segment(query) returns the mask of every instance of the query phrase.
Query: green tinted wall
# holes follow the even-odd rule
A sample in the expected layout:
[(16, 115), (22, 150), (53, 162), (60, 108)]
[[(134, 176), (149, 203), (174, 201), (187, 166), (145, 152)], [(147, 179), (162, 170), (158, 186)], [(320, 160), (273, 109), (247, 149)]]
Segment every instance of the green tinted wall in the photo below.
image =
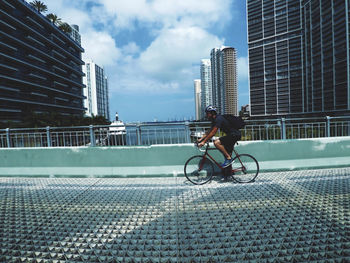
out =
[[(190, 156), (202, 154), (193, 144), (182, 144), (180, 145), (162, 145), (127, 147), (83, 147), (61, 148), (6, 148), (0, 149), (0, 176), (72, 176), (95, 177), (102, 176), (106, 177), (125, 176), (173, 176), (183, 174), (183, 165)], [(350, 137), (337, 137), (333, 138), (290, 140), (261, 141), (241, 142), (236, 148), (238, 152), (252, 154), (259, 162), (262, 171), (273, 171), (350, 166)], [(222, 156), (217, 152), (211, 151), (219, 161), (224, 160)]]

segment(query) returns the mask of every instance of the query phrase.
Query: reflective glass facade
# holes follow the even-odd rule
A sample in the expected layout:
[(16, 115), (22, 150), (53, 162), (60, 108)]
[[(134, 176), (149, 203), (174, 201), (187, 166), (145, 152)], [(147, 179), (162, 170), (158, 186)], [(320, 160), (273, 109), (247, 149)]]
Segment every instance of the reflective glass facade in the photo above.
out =
[(304, 115), (324, 113), (334, 115), (338, 112), (345, 112), (349, 110), (349, 6), (349, 1), (339, 0), (311, 0), (307, 1), (299, 0), (290, 1), (286, 0), (247, 0), (248, 30), (251, 116), (292, 115)]
[(82, 115), (84, 111), (83, 100), (83, 86), (82, 79), (83, 73), (81, 67), (84, 63), (81, 59), (82, 47), (24, 1), (20, 0), (0, 0), (0, 121), (9, 121), (22, 122), (25, 114), (30, 111), (37, 113), (47, 113), (54, 112), (69, 115)]
[(305, 97), (304, 106), (305, 110), (309, 112), (330, 111), (340, 112), (349, 110), (349, 1), (339, 0), (327, 1), (304, 1), (303, 8), (303, 20), (305, 36), (304, 43), (304, 51), (305, 55), (304, 64), (305, 71), (304, 80), (305, 84), (304, 97)]

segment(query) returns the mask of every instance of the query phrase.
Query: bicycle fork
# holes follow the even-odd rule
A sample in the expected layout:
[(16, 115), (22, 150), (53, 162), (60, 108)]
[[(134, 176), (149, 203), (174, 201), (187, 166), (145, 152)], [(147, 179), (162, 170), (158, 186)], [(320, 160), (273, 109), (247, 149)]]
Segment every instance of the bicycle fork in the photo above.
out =
[(201, 171), (203, 168), (206, 158), (206, 156), (204, 155), (202, 160), (201, 161), (199, 166), (198, 171)]
[(237, 154), (237, 153), (234, 149), (232, 150), (236, 153), (235, 154), (241, 165), (241, 170), (244, 174), (248, 173), (246, 171), (246, 167), (245, 166), (241, 160), (239, 154)]
[(238, 155), (238, 158), (241, 164), (241, 169), (244, 174), (247, 174), (247, 170), (246, 166), (241, 160)]

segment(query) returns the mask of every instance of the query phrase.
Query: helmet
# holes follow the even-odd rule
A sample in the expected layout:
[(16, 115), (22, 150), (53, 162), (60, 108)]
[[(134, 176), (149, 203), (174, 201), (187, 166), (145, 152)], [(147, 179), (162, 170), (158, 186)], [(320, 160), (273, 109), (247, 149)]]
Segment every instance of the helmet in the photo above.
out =
[(206, 107), (205, 111), (206, 113), (209, 112), (213, 112), (214, 110), (215, 114), (217, 112), (217, 108), (214, 106), (210, 105)]

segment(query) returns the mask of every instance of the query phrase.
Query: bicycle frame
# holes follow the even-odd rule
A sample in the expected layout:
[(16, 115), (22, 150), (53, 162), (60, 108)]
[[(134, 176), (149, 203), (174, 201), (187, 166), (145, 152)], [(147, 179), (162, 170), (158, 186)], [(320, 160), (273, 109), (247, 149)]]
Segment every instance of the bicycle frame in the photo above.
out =
[[(216, 161), (214, 157), (213, 157), (207, 152), (210, 150), (219, 150), (216, 148), (209, 148), (209, 143), (207, 143), (203, 156), (203, 159), (206, 159), (207, 157), (207, 156), (223, 171), (228, 167), (222, 168), (220, 164)], [(232, 169), (232, 164), (231, 167), (231, 173), (232, 173), (236, 172), (241, 171), (245, 172), (245, 167), (239, 157), (239, 155), (235, 149), (233, 147), (233, 151), (235, 155), (239, 161), (241, 165), (241, 167), (234, 169)], [(199, 170), (203, 169), (201, 168), (203, 167), (199, 167)]]

